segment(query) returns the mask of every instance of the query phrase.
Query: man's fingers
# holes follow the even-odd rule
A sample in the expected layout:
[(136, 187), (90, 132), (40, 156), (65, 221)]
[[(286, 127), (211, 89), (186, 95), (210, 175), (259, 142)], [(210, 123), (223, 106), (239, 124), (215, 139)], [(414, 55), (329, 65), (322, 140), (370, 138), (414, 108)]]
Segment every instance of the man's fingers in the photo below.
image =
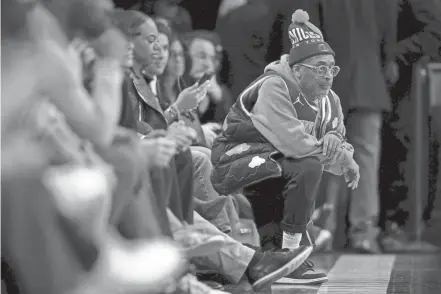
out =
[(168, 164), (169, 164), (172, 157), (173, 156), (162, 155), (158, 155), (158, 157), (156, 157), (156, 162), (155, 164), (159, 166), (164, 167), (168, 166)]
[(177, 140), (178, 144), (185, 144), (183, 145), (187, 144), (190, 144), (192, 142), (191, 138), (183, 134), (179, 134), (181, 135), (176, 135), (175, 138)]
[(359, 171), (356, 176), (356, 180), (355, 187), (354, 189), (358, 188), (359, 180), (360, 180), (360, 176)]
[(349, 181), (349, 175), (347, 170), (344, 174), (344, 178), (346, 183), (350, 182)]
[(157, 143), (158, 145), (158, 147), (163, 147), (169, 149), (177, 148), (176, 147), (176, 142), (170, 139), (166, 138), (159, 138)]
[(199, 86), (197, 81), (196, 83), (186, 89), (186, 90), (190, 91), (198, 88)]
[(337, 152), (336, 161), (340, 161), (342, 160), (344, 155), (344, 151), (340, 148), (338, 148), (336, 152)]
[(330, 158), (334, 156), (335, 155), (338, 142), (334, 141), (333, 141), (329, 144), (328, 151), (328, 158)]
[(176, 154), (176, 148), (162, 148), (158, 150), (156, 154), (157, 154), (158, 158), (161, 158), (163, 160), (167, 160)]
[(318, 147), (323, 145), (323, 139), (320, 140), (314, 145)]
[(325, 138), (323, 141), (323, 156), (327, 156), (328, 152), (329, 139)]

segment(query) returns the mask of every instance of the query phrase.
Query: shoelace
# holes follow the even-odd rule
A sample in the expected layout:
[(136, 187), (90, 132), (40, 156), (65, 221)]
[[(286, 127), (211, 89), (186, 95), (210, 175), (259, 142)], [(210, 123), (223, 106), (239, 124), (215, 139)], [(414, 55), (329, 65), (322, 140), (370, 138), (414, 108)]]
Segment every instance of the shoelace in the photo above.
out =
[(306, 260), (300, 267), (304, 268), (305, 270), (309, 270), (314, 271), (314, 263), (312, 261), (308, 260)]

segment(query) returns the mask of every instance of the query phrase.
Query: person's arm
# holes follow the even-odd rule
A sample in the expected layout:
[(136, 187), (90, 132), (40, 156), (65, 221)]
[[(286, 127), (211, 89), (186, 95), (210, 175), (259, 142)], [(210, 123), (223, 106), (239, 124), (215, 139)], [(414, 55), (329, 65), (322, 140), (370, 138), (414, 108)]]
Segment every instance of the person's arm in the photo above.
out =
[(181, 117), (179, 110), (174, 106), (176, 105), (170, 105), (164, 112), (164, 116), (166, 120), (168, 125), (169, 125), (174, 122), (179, 121)]
[(46, 81), (42, 81), (42, 91), (60, 111), (64, 114), (67, 121), (75, 133), (94, 144), (101, 146), (110, 144), (117, 126), (118, 122), (121, 105), (121, 87), (123, 75), (121, 67), (118, 61), (109, 59), (101, 59), (96, 61), (94, 83), (91, 97), (84, 87), (81, 72), (80, 62), (75, 54), (71, 55), (66, 54), (61, 47), (50, 45), (46, 49), (53, 67), (50, 70), (51, 74)]
[[(257, 130), (286, 157), (296, 158), (315, 157), (325, 164), (329, 159), (322, 156), (322, 147), (317, 145), (318, 141), (315, 137), (305, 132), (304, 126), (298, 118), (294, 105), (292, 103), (285, 85), (282, 79), (277, 77), (271, 77), (264, 81), (259, 90), (258, 94), (258, 98), (252, 112), (251, 117), (253, 123)], [(344, 154), (345, 162), (350, 160), (346, 151)]]
[(337, 126), (332, 130), (326, 133), (330, 134), (334, 134), (339, 137), (342, 141), (343, 143), (346, 139), (346, 129), (344, 123), (344, 117), (340, 100), (339, 96), (333, 91), (331, 90), (332, 94), (330, 99), (334, 99), (334, 102), (337, 104), (338, 120)]
[(258, 92), (258, 97), (251, 114), (251, 118), (254, 125), (260, 133), (282, 153), (285, 157), (300, 158), (311, 156), (317, 157), (321, 152), (321, 147), (317, 147), (318, 140), (313, 136), (305, 132), (302, 122), (298, 119), (296, 110), (290, 98), (284, 82), (281, 78), (275, 77), (271, 77), (263, 82)]

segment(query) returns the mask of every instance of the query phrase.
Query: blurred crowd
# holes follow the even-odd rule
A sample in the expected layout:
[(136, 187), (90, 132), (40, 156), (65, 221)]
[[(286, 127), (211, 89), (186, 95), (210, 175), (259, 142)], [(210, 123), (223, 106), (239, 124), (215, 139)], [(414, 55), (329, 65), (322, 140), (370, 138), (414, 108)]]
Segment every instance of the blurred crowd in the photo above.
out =
[[(89, 0), (2, 0), (1, 52), (2, 244), (2, 290), (13, 293), (227, 293), (228, 285), (248, 281), (256, 291), (275, 283), (299, 284), (322, 283), (327, 277), (305, 259), (311, 252), (341, 250), (369, 254), (388, 252), (435, 252), (441, 245), (440, 233), (430, 234), (424, 242), (415, 243), (405, 226), (411, 208), (404, 188), (412, 177), (412, 131), (414, 116), (411, 91), (413, 68), (420, 61), (441, 62), (441, 2), (436, 0), (327, 0), (228, 0), (214, 1), (156, 0), (134, 1)], [(316, 33), (330, 45), (336, 62), (324, 71), (336, 77), (331, 88), (340, 98), (343, 135), (352, 146), (360, 181), (348, 188), (343, 178), (328, 172), (318, 182), (317, 200), (311, 201), (312, 211), (306, 207), (308, 226), (295, 246), (286, 246), (288, 234), (282, 230), (288, 203), (296, 206), (298, 202), (282, 202), (283, 185), (273, 179), (236, 189), (227, 184), (236, 171), (219, 164), (219, 144), (228, 144), (229, 135), (227, 131), (242, 97), (265, 71), (267, 66), (292, 50), (293, 42), (288, 32), (295, 21), (291, 14), (298, 9), (306, 11)], [(438, 187), (427, 205), (427, 232), (441, 230), (441, 195)], [(432, 124), (436, 137), (432, 147), (437, 151), (441, 130), (439, 121), (435, 117)]]

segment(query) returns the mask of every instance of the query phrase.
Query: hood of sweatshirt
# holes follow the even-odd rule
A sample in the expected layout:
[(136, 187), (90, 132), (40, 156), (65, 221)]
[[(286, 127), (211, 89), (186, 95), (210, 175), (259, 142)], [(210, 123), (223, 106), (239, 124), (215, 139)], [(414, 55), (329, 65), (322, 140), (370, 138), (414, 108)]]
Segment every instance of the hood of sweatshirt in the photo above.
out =
[(264, 72), (266, 73), (271, 72), (275, 72), (282, 76), (284, 78), (292, 98), (295, 99), (301, 92), (300, 86), (295, 78), (293, 73), (289, 65), (288, 60), (289, 56), (290, 55), (286, 54), (281, 56), (280, 60), (273, 62), (266, 66)]

